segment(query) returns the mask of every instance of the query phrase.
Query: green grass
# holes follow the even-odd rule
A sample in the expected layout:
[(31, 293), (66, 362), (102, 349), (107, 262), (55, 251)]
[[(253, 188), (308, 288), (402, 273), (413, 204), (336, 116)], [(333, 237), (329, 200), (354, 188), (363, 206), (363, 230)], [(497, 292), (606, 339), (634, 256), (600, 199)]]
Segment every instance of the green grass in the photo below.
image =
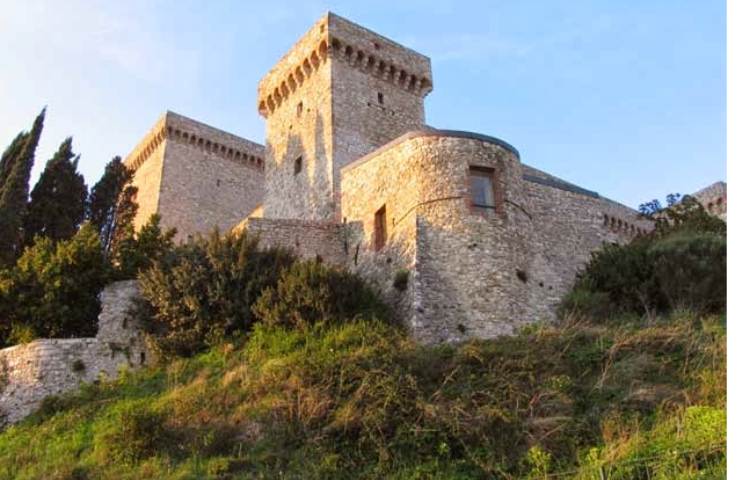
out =
[(725, 470), (725, 319), (681, 313), (645, 325), (636, 320), (616, 327), (576, 323), (554, 327), (531, 327), (515, 336), (451, 346), (426, 347), (416, 344), (398, 328), (377, 322), (361, 321), (333, 327), (315, 327), (303, 332), (257, 327), (250, 338), (221, 345), (197, 357), (121, 376), (117, 380), (84, 387), (76, 394), (47, 401), (37, 414), (0, 434), (0, 478), (84, 479), (89, 478), (391, 478), (539, 478), (562, 471), (565, 478), (594, 478), (600, 467), (612, 478), (649, 478), (723, 478)]

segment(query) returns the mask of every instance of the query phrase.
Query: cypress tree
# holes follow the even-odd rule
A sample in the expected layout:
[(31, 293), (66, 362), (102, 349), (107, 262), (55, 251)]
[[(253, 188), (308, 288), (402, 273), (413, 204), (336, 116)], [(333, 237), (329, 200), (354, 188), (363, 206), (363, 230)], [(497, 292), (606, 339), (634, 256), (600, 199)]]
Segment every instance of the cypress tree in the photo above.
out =
[(98, 232), (103, 250), (106, 255), (110, 253), (114, 240), (119, 236), (117, 232), (123, 229), (126, 224), (130, 224), (136, 209), (134, 204), (132, 214), (128, 213), (132, 210), (133, 195), (137, 189), (131, 185), (133, 174), (123, 163), (120, 157), (116, 156), (107, 164), (103, 175), (91, 190), (89, 202), (89, 220)]
[(45, 107), (36, 118), (30, 132), (26, 134), (19, 134), (8, 149), (4, 153), (1, 160), (0, 173), (2, 180), (0, 187), (0, 266), (11, 266), (19, 256), (22, 248), (23, 230), (22, 232), (23, 221), (28, 205), (29, 180), (35, 157), (35, 153), (43, 127), (45, 112)]
[(13, 167), (23, 148), (28, 138), (29, 133), (24, 131), (19, 133), (16, 137), (6, 149), (0, 158), (0, 193), (1, 193)]
[(116, 205), (116, 221), (113, 230), (113, 235), (111, 235), (109, 252), (111, 258), (116, 256), (116, 252), (120, 247), (121, 242), (127, 237), (130, 231), (134, 231), (134, 217), (136, 217), (136, 213), (139, 209), (139, 205), (136, 201), (136, 195), (139, 189), (129, 183), (123, 190), (118, 198), (118, 205)]
[(79, 157), (72, 152), (72, 137), (63, 142), (54, 156), (47, 162), (46, 166), (32, 192), (25, 223), (25, 234), (26, 244), (30, 245), (37, 235), (45, 236), (54, 241), (71, 238), (77, 231), (84, 218), (87, 195), (87, 188), (82, 175), (77, 172)]

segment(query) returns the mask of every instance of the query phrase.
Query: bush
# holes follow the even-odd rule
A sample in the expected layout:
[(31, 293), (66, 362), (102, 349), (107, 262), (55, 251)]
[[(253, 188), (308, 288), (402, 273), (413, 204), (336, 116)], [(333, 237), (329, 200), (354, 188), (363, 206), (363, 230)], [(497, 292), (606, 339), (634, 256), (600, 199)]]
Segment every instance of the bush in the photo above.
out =
[(96, 450), (99, 450), (100, 456), (113, 463), (125, 465), (132, 465), (144, 459), (171, 448), (170, 435), (165, 426), (165, 416), (161, 413), (153, 411), (148, 403), (144, 401), (125, 401), (114, 408), (108, 421), (103, 424), (95, 439)]
[(97, 233), (90, 224), (84, 224), (73, 238), (55, 243), (48, 238), (38, 237), (34, 245), (26, 249), (14, 268), (0, 272), (0, 318), (4, 323), (0, 330), (0, 343), (7, 343), (10, 327), (14, 332), (18, 340), (29, 336), (44, 337), (77, 337), (94, 336), (97, 329), (97, 318), (100, 308), (98, 295), (110, 277), (110, 268), (102, 253)]
[(333, 268), (316, 261), (297, 262), (290, 268), (285, 270), (280, 277), (277, 286), (266, 289), (253, 307), (253, 311), (258, 318), (267, 324), (303, 328), (321, 322), (336, 322), (348, 320), (358, 317), (386, 319), (388, 311), (376, 293), (365, 284), (358, 276), (343, 270)]
[(120, 240), (114, 245), (113, 254), (113, 263), (115, 267), (115, 275), (117, 279), (133, 279), (141, 272), (147, 269), (156, 261), (160, 260), (173, 249), (174, 245), (173, 239), (176, 234), (175, 228), (163, 231), (160, 225), (161, 217), (157, 214), (153, 214), (139, 232), (135, 233), (132, 224), (125, 225), (125, 230)]
[(282, 270), (294, 263), (294, 255), (282, 249), (258, 250), (258, 238), (242, 234), (229, 234), (222, 238), (216, 230), (208, 239), (198, 238), (194, 241), (176, 248), (155, 262), (151, 268), (143, 272), (139, 277), (142, 294), (152, 309), (148, 327), (161, 354), (165, 356), (176, 355), (189, 356), (218, 341), (229, 333), (249, 330), (255, 318), (251, 311), (252, 305), (265, 288), (276, 285)]
[(652, 215), (659, 215), (656, 221), (656, 230), (649, 235), (637, 238), (627, 245), (610, 244), (593, 253), (591, 259), (579, 276), (572, 291), (561, 301), (560, 314), (576, 313), (597, 320), (603, 320), (627, 314), (653, 314), (666, 312), (672, 309), (687, 308), (703, 313), (715, 313), (723, 311), (726, 305), (726, 226), (723, 221), (709, 216), (697, 202), (687, 196), (682, 202)]
[(655, 278), (668, 305), (672, 308), (685, 308), (701, 312), (719, 312), (725, 309), (726, 301), (726, 286), (727, 252), (726, 237), (704, 232), (693, 233), (689, 232), (681, 232), (659, 240), (651, 248), (649, 252)]

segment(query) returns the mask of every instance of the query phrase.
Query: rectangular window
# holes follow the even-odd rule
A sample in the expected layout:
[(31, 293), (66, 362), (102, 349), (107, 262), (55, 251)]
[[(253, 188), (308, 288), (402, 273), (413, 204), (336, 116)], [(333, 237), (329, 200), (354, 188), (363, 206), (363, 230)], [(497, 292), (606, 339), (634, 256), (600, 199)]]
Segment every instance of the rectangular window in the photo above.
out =
[(379, 92), (377, 94), (378, 103), (382, 105), (384, 104), (384, 97), (383, 93)]
[(496, 208), (495, 176), (493, 169), (480, 167), (470, 167), (470, 174), (471, 199), (473, 207), (492, 209)]
[(385, 204), (375, 213), (374, 226), (374, 246), (376, 251), (381, 250), (385, 246), (387, 238), (387, 234), (386, 211)]
[(299, 174), (301, 172), (302, 168), (302, 156), (299, 156), (295, 159), (294, 164), (294, 176)]

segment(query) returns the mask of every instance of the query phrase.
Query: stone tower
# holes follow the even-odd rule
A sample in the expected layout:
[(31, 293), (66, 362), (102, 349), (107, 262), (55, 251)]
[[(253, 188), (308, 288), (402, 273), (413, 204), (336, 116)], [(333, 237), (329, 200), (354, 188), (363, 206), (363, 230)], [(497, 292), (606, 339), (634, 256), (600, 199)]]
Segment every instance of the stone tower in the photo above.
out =
[(256, 209), (263, 199), (264, 148), (260, 145), (178, 114), (168, 111), (160, 117), (153, 127), (123, 162), (134, 171), (133, 184), (138, 190), (136, 199), (139, 207), (133, 224), (138, 231), (154, 213), (160, 214), (163, 227), (176, 227), (178, 240), (184, 240), (198, 233), (208, 233), (214, 226), (225, 232)]
[(424, 98), (432, 89), (430, 59), (334, 14), (328, 12), (309, 30), (260, 82), (258, 90), (259, 113), (266, 118), (266, 155), (264, 216), (275, 218), (295, 218), (313, 220), (340, 220), (340, 168), (408, 132), (425, 127)]

